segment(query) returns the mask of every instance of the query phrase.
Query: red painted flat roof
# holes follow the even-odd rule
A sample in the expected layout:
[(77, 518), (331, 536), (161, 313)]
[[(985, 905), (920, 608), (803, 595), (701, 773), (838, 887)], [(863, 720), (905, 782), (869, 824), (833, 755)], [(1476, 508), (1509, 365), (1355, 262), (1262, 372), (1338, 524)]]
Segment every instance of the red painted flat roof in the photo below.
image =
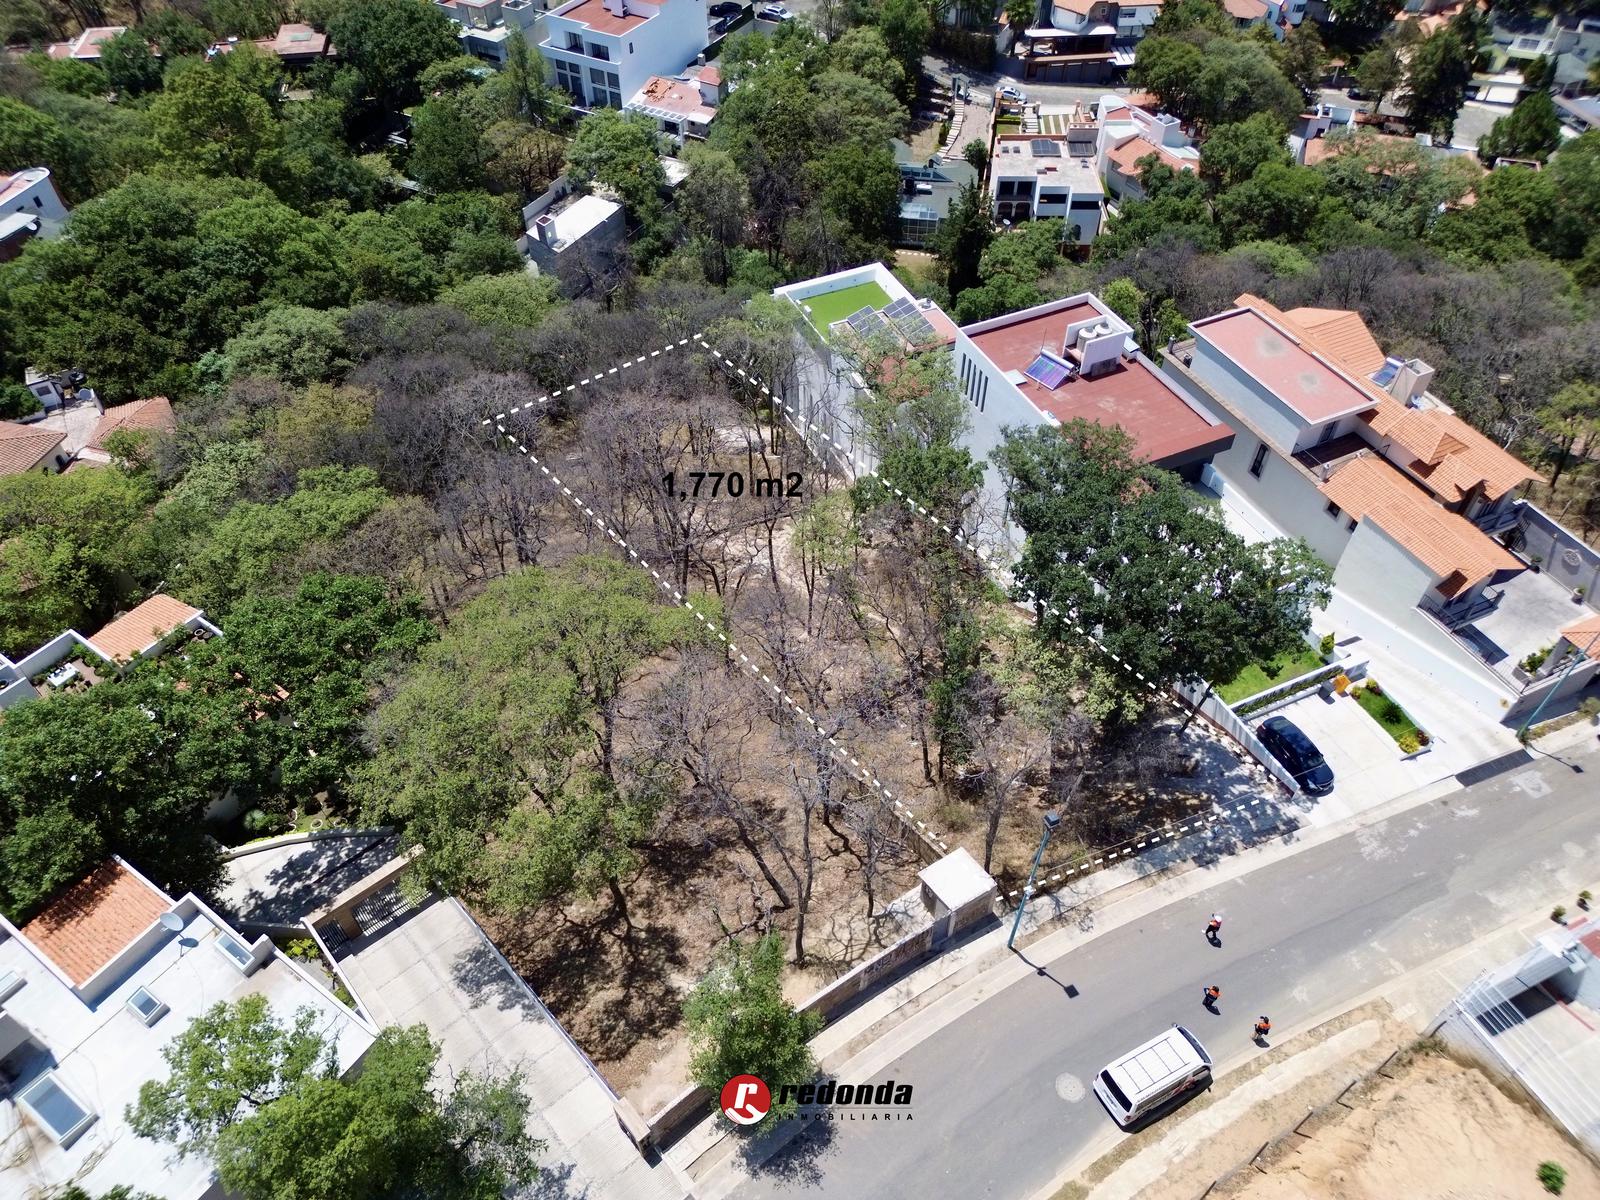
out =
[(1296, 339), (1273, 325), (1252, 309), (1244, 309), (1194, 323), (1195, 334), (1209, 342), (1308, 422), (1318, 422), (1375, 405), (1374, 399), (1300, 345)]
[[(1145, 361), (1122, 358), (1114, 369), (1091, 379), (1076, 377), (1052, 391), (1029, 377), (1018, 387), (1034, 406), (1063, 422), (1078, 418), (1121, 427), (1132, 437), (1139, 453), (1156, 465), (1175, 462), (1207, 447), (1224, 448), (1233, 438), (1233, 430), (1225, 424), (1212, 425), (1185, 403)], [(970, 336), (979, 350), (1002, 371), (1025, 371), (1043, 348), (1060, 356), (1067, 326), (1102, 314), (1088, 303), (1033, 317)]]
[(551, 14), (581, 22), (595, 32), (605, 34), (622, 34), (636, 28), (649, 18), (647, 14), (631, 13), (619, 18), (606, 8), (603, 0), (583, 0), (579, 5)]

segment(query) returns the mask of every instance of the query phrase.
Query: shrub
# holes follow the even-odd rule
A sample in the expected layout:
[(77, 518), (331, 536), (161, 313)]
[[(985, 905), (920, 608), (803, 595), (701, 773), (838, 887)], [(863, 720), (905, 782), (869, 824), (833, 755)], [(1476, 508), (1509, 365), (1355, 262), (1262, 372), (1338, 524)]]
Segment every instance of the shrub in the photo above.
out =
[(1577, 899), (1580, 905), (1586, 907), (1592, 902), (1592, 892), (1586, 889), (1579, 892)]
[(1550, 652), (1551, 647), (1544, 647), (1529, 654), (1520, 664), (1522, 669), (1529, 674), (1535, 673), (1544, 664)]
[(1558, 1195), (1563, 1191), (1566, 1180), (1566, 1174), (1565, 1169), (1553, 1161), (1546, 1160), (1540, 1163), (1536, 1173), (1539, 1181), (1546, 1191)]
[(278, 824), (276, 816), (262, 809), (256, 808), (246, 812), (241, 820), (246, 831), (253, 834), (262, 834), (270, 832)]
[(1398, 741), (1398, 746), (1404, 754), (1415, 753), (1421, 749), (1421, 743), (1417, 735), (1409, 732), (1401, 735)]
[(1590, 719), (1600, 716), (1600, 697), (1591, 697), (1584, 700), (1580, 705), (1578, 711), (1584, 716)]
[(1556, 922), (1564, 922), (1568, 910), (1562, 905), (1556, 905), (1552, 910), (1551, 915), (1551, 919)]
[(936, 820), (944, 830), (953, 833), (965, 832), (973, 826), (973, 812), (970, 806), (954, 800), (945, 800), (935, 806), (934, 815)]
[(1325, 635), (1320, 639), (1319, 646), (1320, 653), (1325, 657), (1331, 654), (1335, 648), (1335, 639), (1334, 634), (1330, 633)]
[(1378, 683), (1374, 678), (1367, 681), (1367, 689), (1372, 695), (1382, 697), (1384, 694)]

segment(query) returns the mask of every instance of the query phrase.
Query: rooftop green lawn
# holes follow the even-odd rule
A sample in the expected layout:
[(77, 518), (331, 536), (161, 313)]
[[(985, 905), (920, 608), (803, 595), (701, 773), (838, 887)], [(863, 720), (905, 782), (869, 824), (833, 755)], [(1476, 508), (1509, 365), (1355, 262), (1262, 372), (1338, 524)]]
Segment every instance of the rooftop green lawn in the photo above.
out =
[(1217, 688), (1217, 693), (1224, 703), (1231, 704), (1255, 695), (1279, 684), (1316, 670), (1323, 664), (1319, 655), (1306, 645), (1298, 651), (1281, 655), (1266, 664), (1250, 664), (1233, 680)]
[(828, 326), (851, 315), (863, 307), (881, 309), (890, 304), (891, 299), (881, 286), (874, 282), (868, 281), (832, 292), (815, 296), (801, 302), (810, 307), (812, 324), (821, 332), (826, 333)]

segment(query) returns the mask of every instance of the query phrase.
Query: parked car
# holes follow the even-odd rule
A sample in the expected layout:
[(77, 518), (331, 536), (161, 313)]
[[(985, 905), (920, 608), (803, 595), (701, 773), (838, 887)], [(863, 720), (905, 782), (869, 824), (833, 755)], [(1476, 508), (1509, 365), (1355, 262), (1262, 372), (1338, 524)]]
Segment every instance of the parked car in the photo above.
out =
[(708, 25), (708, 34), (713, 37), (721, 35), (726, 33), (729, 27), (730, 21), (726, 18), (714, 20)]
[(736, 17), (743, 11), (744, 5), (733, 0), (721, 0), (723, 1), (712, 5), (708, 11), (711, 19)]
[(1313, 796), (1322, 796), (1331, 793), (1334, 783), (1334, 773), (1319, 750), (1307, 735), (1289, 720), (1281, 716), (1271, 716), (1258, 727), (1257, 733), (1264, 746), (1289, 772), (1304, 791)]
[(793, 14), (781, 4), (769, 4), (760, 9), (757, 14), (757, 19), (775, 22), (786, 22), (794, 19)]
[(1022, 103), (1026, 101), (1025, 93), (1018, 87), (1008, 84), (998, 86), (996, 94), (1000, 99), (1017, 103)]

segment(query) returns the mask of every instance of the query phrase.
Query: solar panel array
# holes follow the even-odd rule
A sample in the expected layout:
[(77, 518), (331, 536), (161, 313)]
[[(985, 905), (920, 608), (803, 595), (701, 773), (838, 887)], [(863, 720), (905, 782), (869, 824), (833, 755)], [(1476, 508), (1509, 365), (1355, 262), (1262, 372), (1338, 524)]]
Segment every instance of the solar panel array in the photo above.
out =
[(1040, 353), (1026, 370), (1025, 374), (1050, 390), (1055, 390), (1071, 375), (1071, 367), (1049, 355)]
[(847, 326), (857, 335), (864, 338), (886, 333), (887, 327), (881, 315), (869, 306), (865, 306), (846, 318)]
[(1033, 139), (1030, 144), (1032, 155), (1036, 157), (1061, 157), (1061, 148), (1059, 142), (1048, 139)]
[(884, 309), (882, 315), (892, 322), (906, 340), (915, 347), (937, 337), (938, 335), (912, 299), (899, 299)]

